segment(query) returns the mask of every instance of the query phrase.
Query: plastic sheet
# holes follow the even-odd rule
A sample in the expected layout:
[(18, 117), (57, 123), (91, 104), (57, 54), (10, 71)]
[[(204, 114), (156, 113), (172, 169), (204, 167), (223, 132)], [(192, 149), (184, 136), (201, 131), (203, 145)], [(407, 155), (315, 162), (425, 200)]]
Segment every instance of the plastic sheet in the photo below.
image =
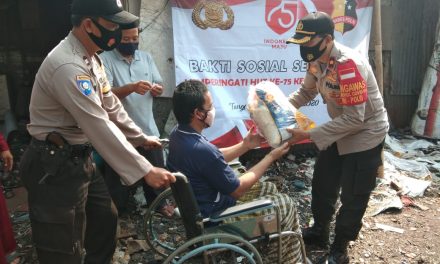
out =
[(425, 140), (407, 140), (406, 142), (402, 142), (394, 138), (387, 135), (385, 139), (385, 143), (391, 150), (394, 155), (399, 157), (406, 158), (410, 158), (424, 155), (422, 151), (419, 150), (423, 149), (430, 147), (435, 145), (434, 144)]
[(395, 156), (389, 152), (388, 151), (384, 151), (384, 157), (386, 162), (387, 162), (396, 168), (409, 176), (419, 179), (426, 180), (430, 180), (431, 178), (431, 173), (427, 167), (427, 166), (421, 163), (414, 160), (402, 159)]

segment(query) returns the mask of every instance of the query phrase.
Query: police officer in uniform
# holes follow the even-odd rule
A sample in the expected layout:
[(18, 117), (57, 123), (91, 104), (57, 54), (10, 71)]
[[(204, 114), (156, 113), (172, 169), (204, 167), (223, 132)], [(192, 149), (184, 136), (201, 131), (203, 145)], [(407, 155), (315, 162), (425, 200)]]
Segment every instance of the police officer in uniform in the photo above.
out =
[(143, 178), (153, 188), (165, 187), (175, 180), (173, 175), (165, 169), (154, 167), (136, 151), (135, 147), (157, 148), (161, 146), (157, 138), (146, 136), (128, 116), (118, 98), (112, 93), (101, 62), (96, 53), (101, 50), (111, 50), (119, 44), (122, 32), (118, 26), (135, 22), (139, 18), (123, 10), (121, 0), (74, 0), (72, 4), (72, 18), (73, 30), (49, 54), (43, 62), (36, 76), (30, 103), (30, 123), (27, 128), (33, 138), (21, 161), (21, 176), (28, 191), (29, 204), (33, 238), (41, 264), (50, 263), (110, 263), (116, 246), (117, 212), (102, 177), (95, 169), (91, 154), (92, 145), (118, 173), (125, 184), (130, 185)]
[(298, 129), (289, 130), (292, 134), (291, 144), (309, 138), (316, 144), (320, 151), (315, 165), (312, 183), (312, 209), (315, 225), (304, 230), (303, 235), (306, 243), (328, 248), (329, 244), (329, 226), (335, 211), (335, 206), (338, 196), (342, 204), (336, 216), (335, 238), (328, 253), (320, 262), (325, 263), (349, 263), (347, 248), (349, 242), (356, 239), (361, 228), (361, 221), (366, 209), (371, 192), (375, 186), (375, 180), (382, 162), (381, 155), (384, 139), (389, 127), (386, 110), (371, 67), (366, 59), (356, 52), (334, 41), (334, 24), (330, 16), (323, 12), (314, 12), (307, 15), (299, 21), (294, 36), (286, 42), (300, 45), (300, 54), (304, 61), (308, 62), (308, 68), (304, 81), (299, 89), (290, 96), (289, 100), (297, 108), (306, 104), (320, 93), (327, 106), (330, 121), (309, 131)]

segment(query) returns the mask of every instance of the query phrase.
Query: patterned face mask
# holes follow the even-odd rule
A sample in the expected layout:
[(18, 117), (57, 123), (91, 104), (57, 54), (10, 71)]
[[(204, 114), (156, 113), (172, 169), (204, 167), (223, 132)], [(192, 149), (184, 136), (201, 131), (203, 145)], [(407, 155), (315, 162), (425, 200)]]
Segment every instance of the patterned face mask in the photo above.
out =
[(92, 33), (88, 33), (89, 36), (96, 45), (101, 49), (105, 51), (109, 51), (113, 49), (119, 45), (122, 37), (122, 32), (120, 28), (117, 29), (112, 31), (107, 29), (101, 25), (96, 21), (92, 19), (92, 21), (95, 25), (100, 31), (101, 33), (101, 37), (96, 36)]
[(313, 47), (300, 46), (300, 54), (302, 58), (305, 62), (311, 62), (316, 60), (320, 57), (321, 57), (324, 52), (326, 51), (327, 47), (327, 45), (324, 49), (320, 50), (319, 51), (320, 46), (324, 40), (326, 38), (322, 38), (316, 45), (312, 46)]

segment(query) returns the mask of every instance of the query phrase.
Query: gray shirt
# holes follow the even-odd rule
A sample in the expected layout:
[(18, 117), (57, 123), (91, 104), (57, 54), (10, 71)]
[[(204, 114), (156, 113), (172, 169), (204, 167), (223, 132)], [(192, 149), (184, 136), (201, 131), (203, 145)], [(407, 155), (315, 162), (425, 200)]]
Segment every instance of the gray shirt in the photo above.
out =
[(51, 51), (43, 62), (36, 76), (32, 92), (30, 106), (30, 123), (27, 128), (31, 135), (40, 140), (44, 140), (49, 132), (54, 131), (60, 132), (70, 144), (81, 144), (90, 142), (103, 157), (120, 176), (125, 183), (133, 184), (149, 172), (152, 166), (143, 156), (139, 155), (134, 146), (140, 146), (146, 139), (146, 135), (142, 133), (141, 129), (131, 120), (117, 97), (112, 93), (101, 62), (98, 56), (89, 56), (81, 42), (71, 33)]
[[(133, 57), (133, 60), (129, 63), (116, 49), (111, 51), (103, 52), (100, 56), (104, 62), (106, 74), (111, 87), (121, 87), (127, 84), (140, 81), (147, 81), (153, 84), (153, 83), (162, 84), (162, 79), (150, 54), (142, 51), (136, 50)], [(153, 116), (153, 97), (149, 91), (143, 95), (134, 92), (121, 99), (122, 104), (132, 120), (147, 134), (159, 137), (160, 135)]]
[(324, 65), (316, 61), (310, 63), (304, 81), (299, 89), (290, 95), (289, 101), (297, 108), (301, 107), (311, 100), (320, 92), (327, 106), (327, 110), (332, 120), (311, 130), (310, 136), (320, 150), (325, 149), (335, 141), (340, 155), (363, 151), (373, 148), (383, 141), (389, 127), (386, 109), (371, 67), (367, 60), (354, 50), (334, 42), (328, 63)]

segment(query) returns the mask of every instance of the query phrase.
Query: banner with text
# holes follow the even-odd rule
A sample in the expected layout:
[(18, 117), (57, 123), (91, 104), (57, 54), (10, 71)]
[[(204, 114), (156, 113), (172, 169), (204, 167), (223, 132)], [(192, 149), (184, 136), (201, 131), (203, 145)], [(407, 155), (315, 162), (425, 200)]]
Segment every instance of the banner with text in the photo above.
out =
[[(249, 86), (254, 85), (263, 80), (269, 80), (278, 85), (287, 96), (299, 87), (305, 75), (307, 64), (301, 59), (298, 45), (285, 44), (285, 40), (293, 35), (298, 20), (311, 11), (323, 11), (331, 15), (335, 24), (335, 40), (354, 49), (367, 57), (373, 6), (373, 0), (226, 0), (222, 1), (210, 0), (172, 0), (172, 12), (174, 39), (174, 52), (176, 67), (176, 84), (188, 79), (199, 79), (207, 85), (213, 97), (216, 114), (214, 125), (204, 131), (205, 136), (219, 147), (232, 145), (240, 141), (247, 132), (250, 123), (246, 105)], [(300, 110), (319, 125), (329, 120), (322, 98), (318, 96)]]

